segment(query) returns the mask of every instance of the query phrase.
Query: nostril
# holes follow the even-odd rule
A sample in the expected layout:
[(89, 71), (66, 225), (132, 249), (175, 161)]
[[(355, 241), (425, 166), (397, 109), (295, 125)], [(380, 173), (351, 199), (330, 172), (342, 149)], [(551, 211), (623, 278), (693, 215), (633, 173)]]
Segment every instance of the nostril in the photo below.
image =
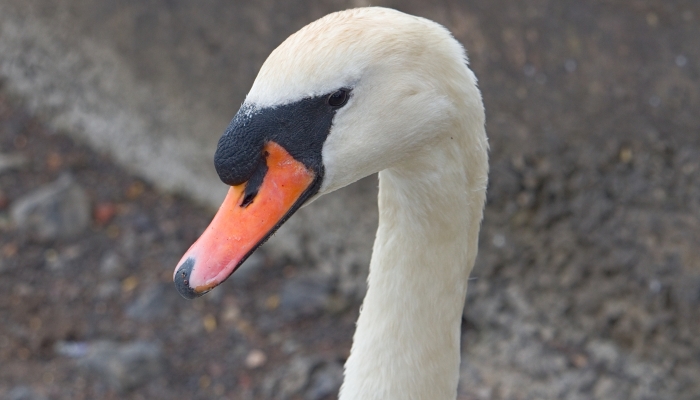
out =
[(261, 158), (256, 169), (254, 170), (253, 174), (247, 182), (246, 185), (243, 200), (240, 207), (244, 208), (250, 205), (254, 200), (257, 195), (260, 188), (264, 180), (265, 175), (267, 174), (268, 168), (266, 161), (266, 150), (263, 153), (264, 158)]
[(241, 204), (241, 208), (245, 208), (252, 203), (254, 199), (257, 194), (257, 192), (252, 192), (254, 193), (246, 193), (244, 198)]

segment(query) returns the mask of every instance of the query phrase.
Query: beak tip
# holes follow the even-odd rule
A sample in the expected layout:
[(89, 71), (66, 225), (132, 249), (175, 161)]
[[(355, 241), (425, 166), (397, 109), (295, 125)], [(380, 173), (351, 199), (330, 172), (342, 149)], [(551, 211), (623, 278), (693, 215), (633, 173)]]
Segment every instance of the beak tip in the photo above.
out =
[(190, 286), (190, 276), (196, 260), (192, 258), (188, 258), (177, 270), (174, 276), (174, 283), (179, 294), (184, 298), (190, 300), (201, 296), (208, 291), (198, 292)]

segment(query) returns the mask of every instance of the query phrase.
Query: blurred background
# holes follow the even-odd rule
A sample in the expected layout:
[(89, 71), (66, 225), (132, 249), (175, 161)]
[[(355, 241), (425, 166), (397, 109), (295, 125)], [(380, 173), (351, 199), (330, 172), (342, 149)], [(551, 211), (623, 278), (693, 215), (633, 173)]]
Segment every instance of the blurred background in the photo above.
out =
[[(329, 12), (370, 4), (364, 1), (119, 0), (0, 0), (0, 273), (0, 398), (15, 400), (84, 399), (335, 399), (362, 297), (376, 221), (376, 177), (367, 178), (300, 211), (224, 285), (194, 302), (181, 299), (170, 282), (176, 262), (207, 224), (226, 191), (213, 170), (212, 157), (217, 139), (237, 110), (265, 57), (289, 34)], [(426, 17), (445, 25), (467, 49), (484, 97), (491, 148), (491, 178), (478, 260), (471, 280), (463, 321), (460, 399), (699, 399), (700, 391), (700, 3), (694, 0), (557, 0), (383, 1), (371, 2)]]

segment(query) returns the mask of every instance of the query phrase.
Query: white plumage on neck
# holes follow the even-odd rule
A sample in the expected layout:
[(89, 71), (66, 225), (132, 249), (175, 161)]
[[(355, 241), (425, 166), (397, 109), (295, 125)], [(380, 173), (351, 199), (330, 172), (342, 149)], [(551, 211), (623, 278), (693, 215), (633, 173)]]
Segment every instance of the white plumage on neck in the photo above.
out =
[[(472, 127), (475, 132), (455, 132), (430, 146), (425, 151), (394, 167), (380, 172), (379, 209), (379, 226), (374, 246), (368, 281), (369, 286), (358, 322), (351, 354), (346, 364), (345, 382), (341, 391), (340, 400), (373, 399), (455, 399), (458, 379), (461, 316), (470, 272), (477, 252), (478, 234), (484, 201), (486, 170), (485, 144), (482, 125)], [(470, 142), (484, 154), (475, 160), (465, 144)]]

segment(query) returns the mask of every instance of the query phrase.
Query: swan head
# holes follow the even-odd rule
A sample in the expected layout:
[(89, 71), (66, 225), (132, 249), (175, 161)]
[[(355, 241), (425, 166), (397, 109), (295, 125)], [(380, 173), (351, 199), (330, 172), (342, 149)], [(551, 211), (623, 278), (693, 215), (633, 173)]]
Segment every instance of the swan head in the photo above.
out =
[(239, 265), (303, 204), (364, 177), (403, 162), (453, 128), (455, 116), (460, 115), (483, 125), (483, 108), (475, 77), (468, 68), (464, 50), (445, 28), (431, 21), (392, 10), (372, 7), (333, 13), (306, 26), (283, 42), (265, 61), (245, 101), (221, 138), (215, 156), (215, 167), (222, 181), (232, 187), (210, 226), (182, 258), (175, 271), (174, 280), (181, 295), (191, 298), (204, 294), (228, 278)]

